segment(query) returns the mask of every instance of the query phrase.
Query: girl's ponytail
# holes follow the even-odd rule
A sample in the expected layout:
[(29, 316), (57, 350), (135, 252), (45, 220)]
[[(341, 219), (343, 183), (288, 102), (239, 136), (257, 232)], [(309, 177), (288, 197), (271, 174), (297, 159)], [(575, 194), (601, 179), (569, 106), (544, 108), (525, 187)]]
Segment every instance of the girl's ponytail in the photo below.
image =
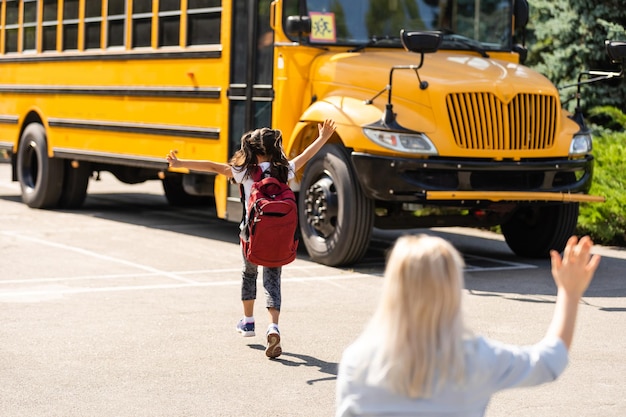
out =
[(240, 149), (236, 151), (230, 161), (230, 165), (235, 168), (241, 170), (247, 170), (247, 175), (249, 175), (253, 167), (257, 165), (257, 156), (265, 156), (270, 163), (270, 175), (287, 184), (289, 171), (289, 162), (286, 157), (282, 145), (282, 134), (279, 130), (275, 130), (265, 127), (247, 132), (242, 136)]

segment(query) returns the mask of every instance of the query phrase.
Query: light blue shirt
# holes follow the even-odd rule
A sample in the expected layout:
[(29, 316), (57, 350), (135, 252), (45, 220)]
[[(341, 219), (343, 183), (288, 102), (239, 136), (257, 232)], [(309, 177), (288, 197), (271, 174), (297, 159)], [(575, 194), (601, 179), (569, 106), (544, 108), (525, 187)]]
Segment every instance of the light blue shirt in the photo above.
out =
[(545, 339), (532, 346), (520, 346), (508, 345), (482, 337), (476, 337), (465, 342), (466, 380), (463, 386), (447, 385), (436, 391), (430, 399), (414, 399), (394, 394), (382, 387), (369, 385), (363, 380), (366, 372), (356, 372), (356, 368), (363, 360), (372, 357), (373, 349), (363, 339), (359, 339), (344, 351), (339, 367), (337, 387), (336, 417), (363, 416), (391, 416), (395, 417), (408, 416), (483, 417), (492, 394), (503, 389), (537, 385), (555, 380), (566, 368), (568, 360), (568, 350), (559, 338)]

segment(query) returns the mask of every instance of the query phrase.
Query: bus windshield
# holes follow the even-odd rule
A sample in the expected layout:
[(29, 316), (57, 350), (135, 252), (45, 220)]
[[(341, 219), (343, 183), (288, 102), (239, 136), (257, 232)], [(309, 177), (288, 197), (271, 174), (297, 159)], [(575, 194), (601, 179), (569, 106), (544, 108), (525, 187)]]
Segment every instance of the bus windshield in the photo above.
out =
[(401, 47), (399, 37), (401, 29), (412, 31), (423, 30), (433, 30), (440, 31), (445, 35), (440, 49), (505, 51), (511, 49), (511, 0), (319, 0), (285, 0), (285, 15), (307, 15), (311, 18), (312, 30), (308, 40), (312, 44), (340, 45), (353, 46), (358, 49), (370, 46), (383, 47)]

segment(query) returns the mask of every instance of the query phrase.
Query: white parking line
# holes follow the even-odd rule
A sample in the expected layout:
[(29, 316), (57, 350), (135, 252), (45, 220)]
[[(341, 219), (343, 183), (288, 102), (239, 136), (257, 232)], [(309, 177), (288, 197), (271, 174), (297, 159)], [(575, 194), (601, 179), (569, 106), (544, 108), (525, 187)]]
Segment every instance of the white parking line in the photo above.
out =
[[(188, 275), (197, 275), (210, 276), (240, 273), (240, 267), (205, 270), (167, 271), (134, 262), (105, 255), (81, 248), (28, 236), (12, 231), (2, 231), (0, 234), (46, 246), (52, 247), (135, 268), (144, 272), (117, 274), (109, 274), (82, 276), (4, 280), (0, 280), (0, 285), (12, 284), (29, 285), (29, 288), (6, 288), (0, 292), (0, 302), (28, 302), (48, 300), (74, 294), (123, 292), (131, 291), (168, 290), (176, 289), (231, 286), (240, 285), (240, 279), (214, 281), (210, 282), (189, 279)], [(384, 260), (375, 264), (380, 267), (380, 272), (357, 272), (353, 270), (329, 276), (307, 276), (283, 277), (282, 282), (287, 283), (326, 282), (329, 284), (341, 287), (340, 281), (363, 278), (381, 277), (384, 272)], [(537, 266), (465, 254), (466, 272), (537, 268)], [(74, 287), (65, 285), (64, 283), (84, 281), (101, 281), (120, 279), (142, 278), (143, 277), (166, 277), (178, 282), (168, 284), (122, 285), (91, 287)], [(318, 264), (290, 265), (283, 268), (284, 272), (301, 270), (324, 269), (329, 267)]]
[[(94, 281), (130, 278), (159, 277), (161, 273), (155, 272), (146, 272), (144, 273), (111, 274), (103, 275), (95, 275), (71, 277), (38, 278), (15, 279), (5, 280), (0, 280), (0, 285), (13, 284), (30, 284), (51, 283), (64, 282), (87, 281), (94, 280)], [(179, 275), (190, 274), (187, 272), (178, 272)]]
[(136, 268), (145, 271), (167, 277), (185, 283), (196, 283), (196, 281), (180, 276), (180, 275), (161, 270), (148, 266), (129, 261), (100, 254), (84, 249), (50, 241), (22, 235), (16, 232), (0, 232), (4, 235), (36, 243), (38, 244), (75, 252), (83, 255)]
[[(126, 286), (102, 287), (81, 287), (77, 288), (67, 287), (56, 287), (40, 289), (8, 291), (0, 292), (0, 302), (13, 301), (19, 301), (24, 299), (33, 300), (56, 298), (66, 295), (90, 293), (121, 292), (125, 291), (174, 289), (212, 287), (221, 286), (238, 286), (242, 282), (239, 280), (231, 280), (230, 281), (196, 282), (169, 284), (146, 285)], [(331, 276), (317, 277), (298, 277), (282, 279), (282, 283), (297, 282), (331, 281), (357, 279), (367, 277), (379, 277), (379, 275), (365, 274), (355, 273), (357, 274), (343, 274)]]
[[(39, 278), (11, 279), (7, 280), (0, 280), (0, 285), (13, 284), (27, 284), (50, 283), (66, 282), (85, 281), (101, 281), (129, 278), (135, 278), (158, 277), (164, 274), (158, 270), (153, 272), (137, 273), (112, 274), (79, 276), (69, 277)], [(224, 268), (222, 269), (200, 270), (173, 271), (168, 273), (178, 276), (191, 275), (213, 275), (236, 274), (241, 273), (241, 268)], [(317, 263), (312, 265), (304, 265), (298, 266), (294, 265), (284, 266), (283, 271), (320, 269), (329, 267)], [(197, 281), (190, 280), (192, 283)]]
[(506, 261), (493, 258), (464, 254), (465, 266), (465, 271), (468, 272), (497, 271), (507, 270), (530, 269), (539, 268), (536, 265)]

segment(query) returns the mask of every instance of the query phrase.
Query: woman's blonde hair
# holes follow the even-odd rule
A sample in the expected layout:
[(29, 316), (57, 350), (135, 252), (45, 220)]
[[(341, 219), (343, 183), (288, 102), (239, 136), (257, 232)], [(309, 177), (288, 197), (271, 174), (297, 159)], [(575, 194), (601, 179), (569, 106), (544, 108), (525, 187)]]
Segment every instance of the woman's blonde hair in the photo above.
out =
[(462, 319), (463, 259), (455, 248), (445, 240), (437, 237), (422, 235), (418, 236), (405, 236), (398, 239), (389, 256), (385, 273), (381, 300), (365, 334), (370, 336), (369, 341), (376, 344), (366, 378), (369, 383), (386, 386), (393, 392), (413, 398), (429, 398), (435, 389), (445, 383), (462, 383), (464, 372), (464, 353), (463, 346), (464, 328)]

